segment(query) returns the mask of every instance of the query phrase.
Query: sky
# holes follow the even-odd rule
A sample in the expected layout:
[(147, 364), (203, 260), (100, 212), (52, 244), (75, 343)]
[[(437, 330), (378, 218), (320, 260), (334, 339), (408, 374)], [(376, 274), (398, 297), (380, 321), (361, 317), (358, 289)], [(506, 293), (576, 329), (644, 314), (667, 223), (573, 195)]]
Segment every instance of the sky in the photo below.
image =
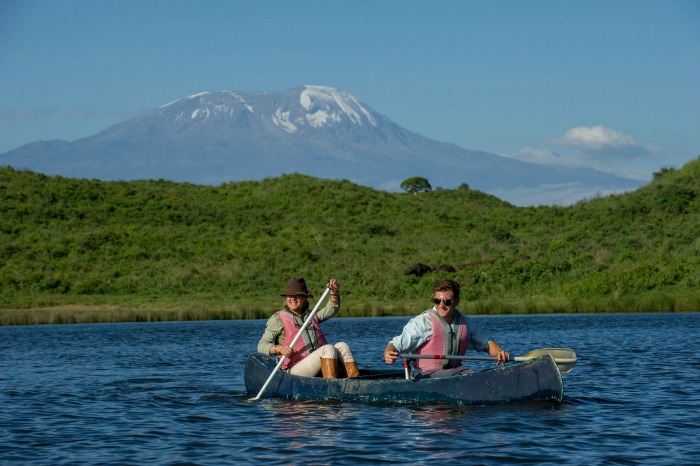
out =
[(524, 160), (561, 166), (594, 168), (626, 177), (645, 180), (662, 167), (679, 167), (700, 155), (700, 0), (477, 1), (355, 0), (316, 1), (214, 0), (0, 0), (0, 153), (40, 140), (86, 138), (144, 111), (202, 91), (281, 92), (306, 84), (331, 86), (346, 91), (402, 127), (438, 141)]

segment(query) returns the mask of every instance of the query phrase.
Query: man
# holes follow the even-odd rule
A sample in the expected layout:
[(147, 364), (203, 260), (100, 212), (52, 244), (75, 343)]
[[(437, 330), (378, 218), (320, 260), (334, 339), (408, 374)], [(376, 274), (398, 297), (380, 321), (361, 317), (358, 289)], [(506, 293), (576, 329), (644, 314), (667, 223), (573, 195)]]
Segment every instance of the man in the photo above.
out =
[[(385, 362), (392, 365), (399, 357), (399, 353), (464, 355), (468, 349), (487, 352), (491, 356), (496, 357), (496, 365), (503, 365), (510, 360), (510, 355), (494, 340), (484, 336), (473, 319), (464, 316), (457, 310), (460, 300), (460, 285), (452, 280), (441, 280), (436, 283), (433, 289), (434, 297), (434, 307), (425, 311), (408, 322), (400, 335), (393, 338), (384, 351)], [(473, 372), (472, 370), (461, 365), (461, 360), (416, 359), (413, 367), (420, 372), (414, 378), (443, 377)]]

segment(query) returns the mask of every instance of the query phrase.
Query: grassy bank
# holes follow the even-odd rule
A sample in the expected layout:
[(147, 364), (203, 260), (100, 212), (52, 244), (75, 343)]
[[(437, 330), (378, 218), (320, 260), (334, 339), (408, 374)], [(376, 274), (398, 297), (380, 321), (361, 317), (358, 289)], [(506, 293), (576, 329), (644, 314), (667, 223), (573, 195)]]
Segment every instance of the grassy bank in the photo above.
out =
[[(261, 181), (202, 186), (164, 181), (106, 182), (55, 177), (0, 167), (0, 324), (262, 318), (280, 307), (279, 292), (290, 276), (304, 276), (318, 294), (329, 277), (341, 280), (345, 316), (411, 315), (425, 307), (434, 280), (449, 276), (463, 285), (463, 308), (470, 313), (507, 314), (517, 313), (697, 311), (700, 282), (700, 158), (679, 169), (662, 169), (650, 184), (630, 193), (586, 200), (569, 207), (550, 206), (519, 208), (468, 187), (411, 194), (377, 191), (345, 181), (329, 181), (294, 174)], [(404, 273), (417, 263), (449, 267), (420, 276)]]
[[(282, 305), (261, 307), (253, 304), (232, 308), (224, 302), (210, 301), (200, 299), (189, 301), (177, 299), (135, 303), (132, 297), (106, 297), (105, 302), (116, 302), (121, 304), (75, 304), (73, 299), (63, 304), (57, 301), (46, 303), (40, 308), (14, 309), (0, 309), (0, 325), (26, 325), (49, 324), (141, 322), (266, 319)], [(523, 298), (485, 300), (463, 303), (461, 309), (464, 313), (483, 315), (584, 313), (613, 312), (694, 312), (700, 310), (700, 297), (694, 290), (681, 295), (661, 291), (647, 293), (643, 296), (621, 296), (607, 295), (574, 300), (544, 296), (531, 296)], [(389, 305), (366, 302), (344, 302), (340, 317), (413, 316), (429, 306), (426, 300), (397, 302)]]

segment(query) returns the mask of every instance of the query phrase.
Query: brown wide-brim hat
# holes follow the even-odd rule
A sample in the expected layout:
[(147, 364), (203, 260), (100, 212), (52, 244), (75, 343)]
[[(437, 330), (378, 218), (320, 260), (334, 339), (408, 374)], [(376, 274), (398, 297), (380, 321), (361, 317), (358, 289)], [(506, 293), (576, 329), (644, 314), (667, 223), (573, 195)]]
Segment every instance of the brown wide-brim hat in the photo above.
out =
[(303, 278), (291, 278), (286, 285), (284, 292), (279, 296), (287, 296), (304, 295), (307, 297), (311, 296), (311, 295)]

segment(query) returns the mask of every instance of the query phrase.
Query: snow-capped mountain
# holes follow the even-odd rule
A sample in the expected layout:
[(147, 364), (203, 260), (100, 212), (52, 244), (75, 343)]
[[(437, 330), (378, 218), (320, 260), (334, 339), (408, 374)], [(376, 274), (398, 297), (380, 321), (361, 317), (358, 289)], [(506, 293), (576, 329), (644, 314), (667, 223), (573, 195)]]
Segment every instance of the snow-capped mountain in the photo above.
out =
[[(557, 168), (528, 163), (509, 158), (434, 141), (400, 127), (348, 93), (331, 87), (306, 85), (284, 93), (204, 92), (180, 99), (113, 126), (93, 136), (72, 142), (54, 141), (32, 143), (0, 155), (0, 164), (56, 175), (107, 180), (165, 179), (203, 184), (218, 184), (229, 181), (254, 180), (295, 172), (328, 179), (345, 179), (379, 189), (398, 190), (401, 182), (410, 176), (426, 177), (434, 187), (454, 188), (464, 183), (518, 205), (537, 204), (522, 197), (524, 192), (533, 192), (558, 186), (562, 189), (580, 188), (591, 193), (633, 189), (642, 183), (593, 170)], [(567, 203), (563, 197), (557, 198), (556, 191), (550, 203)]]

